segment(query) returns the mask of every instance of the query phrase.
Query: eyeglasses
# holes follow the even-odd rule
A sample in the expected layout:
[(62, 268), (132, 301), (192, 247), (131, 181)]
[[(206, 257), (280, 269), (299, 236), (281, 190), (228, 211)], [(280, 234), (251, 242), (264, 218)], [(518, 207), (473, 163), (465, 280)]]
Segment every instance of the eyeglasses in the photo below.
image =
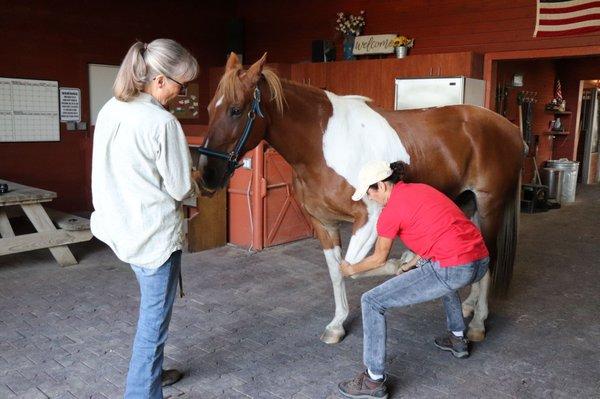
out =
[(168, 76), (166, 76), (166, 77), (180, 86), (179, 94), (180, 94), (186, 91), (187, 87), (187, 83), (185, 84), (183, 84), (172, 78)]
[[(179, 94), (185, 93), (185, 92), (187, 88), (187, 83), (185, 84), (183, 84), (172, 78), (168, 76), (164, 75), (162, 76), (164, 76), (168, 79), (174, 82), (179, 85), (180, 89), (179, 90)], [(156, 77), (152, 79), (155, 80), (156, 78)]]

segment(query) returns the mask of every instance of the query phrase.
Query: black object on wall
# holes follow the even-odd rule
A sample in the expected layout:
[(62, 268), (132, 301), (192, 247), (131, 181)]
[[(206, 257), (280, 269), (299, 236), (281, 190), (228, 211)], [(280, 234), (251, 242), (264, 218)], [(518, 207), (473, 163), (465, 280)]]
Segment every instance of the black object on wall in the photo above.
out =
[(230, 19), (228, 25), (227, 46), (227, 50), (226, 54), (227, 56), (231, 51), (243, 57), (244, 53), (244, 20), (240, 18)]
[(326, 62), (335, 61), (336, 55), (336, 50), (334, 45), (332, 41), (328, 40), (314, 40), (312, 43), (312, 62)]

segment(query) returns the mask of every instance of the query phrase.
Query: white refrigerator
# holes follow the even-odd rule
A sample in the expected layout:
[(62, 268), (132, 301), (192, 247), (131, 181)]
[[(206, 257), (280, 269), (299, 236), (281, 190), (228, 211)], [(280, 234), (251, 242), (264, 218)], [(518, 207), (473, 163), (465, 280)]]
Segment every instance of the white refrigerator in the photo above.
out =
[(461, 77), (449, 77), (447, 78), (397, 78), (395, 81), (395, 110), (416, 109), (459, 104), (468, 104), (482, 106), (484, 105), (485, 88), (485, 81), (483, 80)]

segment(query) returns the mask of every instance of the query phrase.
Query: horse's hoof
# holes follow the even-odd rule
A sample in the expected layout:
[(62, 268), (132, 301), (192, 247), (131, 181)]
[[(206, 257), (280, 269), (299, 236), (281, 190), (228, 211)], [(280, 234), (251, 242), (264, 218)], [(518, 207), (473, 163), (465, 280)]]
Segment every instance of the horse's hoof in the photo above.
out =
[(469, 328), (467, 335), (468, 339), (473, 342), (479, 342), (484, 340), (485, 336), (485, 330), (480, 330)]
[(464, 318), (467, 318), (473, 315), (474, 311), (474, 308), (463, 304), (462, 309), (462, 313)]
[(342, 340), (345, 335), (345, 331), (342, 329), (334, 329), (326, 328), (320, 338), (321, 341), (327, 344), (336, 344), (340, 342)]

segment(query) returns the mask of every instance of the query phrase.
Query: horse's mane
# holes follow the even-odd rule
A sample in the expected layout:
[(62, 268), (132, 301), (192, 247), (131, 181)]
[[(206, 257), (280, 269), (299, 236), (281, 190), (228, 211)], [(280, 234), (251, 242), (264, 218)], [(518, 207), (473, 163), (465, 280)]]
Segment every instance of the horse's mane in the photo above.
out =
[(374, 101), (370, 98), (365, 96), (357, 95), (345, 95), (343, 96), (339, 96), (346, 99), (350, 99), (359, 100), (365, 102), (372, 102)]
[[(238, 77), (242, 68), (241, 64), (225, 72), (219, 83), (216, 93), (222, 95), (227, 102), (238, 102), (242, 100), (244, 89), (241, 81)], [(283, 105), (285, 100), (280, 79), (274, 71), (268, 67), (264, 67), (262, 72), (262, 76), (265, 80), (269, 88), (270, 94), (270, 100), (274, 102), (276, 108), (279, 113), (283, 113)]]

